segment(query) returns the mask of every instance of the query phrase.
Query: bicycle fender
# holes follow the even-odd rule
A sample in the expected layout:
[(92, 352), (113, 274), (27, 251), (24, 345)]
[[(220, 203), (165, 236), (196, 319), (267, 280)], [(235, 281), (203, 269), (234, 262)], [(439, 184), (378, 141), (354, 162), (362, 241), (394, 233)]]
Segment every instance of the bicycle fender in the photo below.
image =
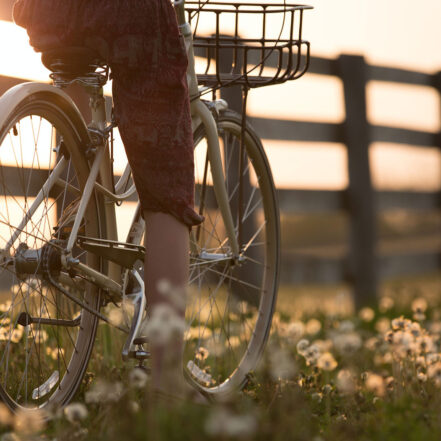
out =
[(65, 113), (67, 119), (71, 121), (74, 129), (77, 133), (82, 145), (87, 146), (90, 142), (90, 138), (85, 121), (76, 105), (69, 95), (67, 95), (64, 91), (49, 84), (33, 82), (25, 82), (17, 85), (11, 88), (0, 97), (0, 134), (4, 129), (6, 124), (8, 123), (10, 116), (14, 111), (23, 101), (32, 102), (32, 100), (44, 99), (52, 103)]

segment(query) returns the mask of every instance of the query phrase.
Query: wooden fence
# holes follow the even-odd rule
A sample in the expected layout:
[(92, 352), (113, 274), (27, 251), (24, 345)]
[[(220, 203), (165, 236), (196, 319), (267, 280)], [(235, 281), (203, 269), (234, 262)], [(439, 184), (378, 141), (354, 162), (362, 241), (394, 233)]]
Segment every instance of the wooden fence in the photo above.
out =
[[(348, 216), (350, 224), (347, 251), (326, 253), (312, 250), (308, 253), (292, 253), (282, 248), (285, 256), (282, 273), (282, 282), (315, 281), (319, 278), (330, 281), (345, 280), (352, 283), (357, 307), (374, 301), (379, 280), (386, 277), (437, 270), (441, 267), (441, 228), (435, 240), (412, 240), (406, 251), (406, 243), (398, 253), (392, 250), (379, 253), (377, 226), (378, 215), (389, 210), (399, 209), (417, 212), (432, 212), (441, 210), (441, 192), (374, 191), (369, 161), (369, 145), (374, 142), (385, 142), (441, 149), (441, 133), (436, 133), (370, 124), (367, 119), (366, 108), (366, 86), (368, 81), (378, 81), (432, 87), (441, 95), (441, 72), (433, 75), (408, 70), (368, 65), (362, 56), (342, 55), (336, 59), (312, 57), (309, 73), (338, 77), (343, 82), (346, 119), (342, 124), (279, 120), (268, 118), (249, 118), (261, 138), (271, 140), (323, 142), (343, 143), (347, 149), (349, 186), (343, 191), (289, 190), (279, 190), (280, 210), (285, 214), (323, 213), (341, 211)], [(235, 110), (241, 111), (240, 90), (224, 90), (223, 95)]]
[[(337, 253), (330, 257), (321, 253), (290, 253), (290, 250), (282, 249), (284, 257), (281, 281), (288, 283), (322, 279), (330, 281), (345, 280), (353, 284), (357, 306), (373, 301), (379, 279), (390, 276), (415, 272), (432, 271), (441, 267), (441, 248), (436, 241), (425, 249), (401, 251), (399, 255), (377, 253), (377, 216), (383, 211), (397, 208), (412, 211), (436, 211), (441, 209), (441, 192), (427, 192), (373, 191), (369, 161), (369, 147), (372, 142), (386, 142), (436, 148), (441, 149), (441, 133), (434, 133), (368, 124), (366, 112), (366, 85), (369, 80), (433, 87), (441, 95), (441, 72), (433, 75), (407, 70), (368, 65), (362, 56), (342, 55), (336, 59), (312, 57), (309, 72), (321, 75), (338, 77), (343, 81), (346, 117), (342, 124), (279, 120), (268, 118), (251, 118), (251, 122), (262, 139), (293, 141), (328, 142), (342, 143), (347, 146), (349, 186), (344, 191), (278, 190), (281, 212), (285, 214), (340, 212), (346, 213), (350, 221), (350, 229), (347, 252)], [(236, 88), (225, 89), (223, 94), (232, 108), (241, 111), (240, 93)], [(0, 19), (10, 19), (13, 0), (0, 0)], [(21, 80), (0, 76), (0, 94)]]

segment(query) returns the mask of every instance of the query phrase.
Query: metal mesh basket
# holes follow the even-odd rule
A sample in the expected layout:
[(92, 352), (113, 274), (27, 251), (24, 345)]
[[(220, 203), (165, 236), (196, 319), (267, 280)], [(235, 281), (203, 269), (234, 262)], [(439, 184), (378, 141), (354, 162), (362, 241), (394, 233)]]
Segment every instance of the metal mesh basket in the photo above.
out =
[(310, 6), (285, 3), (271, 3), (267, 2), (257, 3), (233, 2), (207, 2), (194, 0), (185, 2), (188, 19), (194, 33), (194, 48), (197, 59), (196, 67), (199, 85), (215, 88), (231, 85), (242, 85), (248, 88), (254, 88), (283, 82), (296, 79), (303, 75), (308, 68), (310, 55), (310, 46), (308, 41), (302, 40), (303, 14)]

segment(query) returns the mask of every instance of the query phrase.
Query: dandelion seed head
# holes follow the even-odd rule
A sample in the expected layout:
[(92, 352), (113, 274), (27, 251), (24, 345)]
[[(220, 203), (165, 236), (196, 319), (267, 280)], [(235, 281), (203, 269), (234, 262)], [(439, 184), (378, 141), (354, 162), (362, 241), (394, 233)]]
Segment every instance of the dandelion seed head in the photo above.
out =
[(21, 440), (18, 435), (13, 432), (7, 432), (0, 436), (0, 441), (21, 441)]
[(343, 394), (349, 395), (355, 392), (356, 388), (356, 383), (353, 375), (351, 371), (347, 369), (343, 369), (338, 372), (336, 382), (337, 389)]
[(379, 302), (379, 308), (380, 312), (384, 313), (388, 311), (394, 307), (394, 301), (391, 297), (387, 296), (385, 296), (381, 298)]
[(333, 356), (330, 352), (326, 352), (326, 353), (320, 355), (318, 359), (317, 360), (317, 367), (325, 371), (330, 371), (334, 370), (337, 366), (337, 362)]
[(251, 414), (243, 414), (241, 415), (235, 414), (224, 408), (214, 408), (205, 423), (205, 432), (209, 435), (219, 437), (225, 436), (230, 437), (243, 437), (250, 436), (255, 433), (257, 426), (257, 421), (255, 415)]
[(340, 354), (344, 355), (348, 355), (352, 354), (362, 347), (362, 340), (359, 334), (355, 332), (347, 332), (349, 333), (337, 334), (333, 336), (333, 342), (334, 346)]
[(333, 345), (333, 344), (332, 340), (328, 339), (325, 340), (319, 339), (315, 340), (314, 340), (313, 344), (319, 348), (320, 352), (321, 353), (328, 352), (332, 349)]
[(320, 332), (322, 328), (322, 325), (320, 321), (316, 319), (312, 318), (306, 323), (306, 333), (309, 335), (314, 335)]
[(13, 424), (15, 432), (19, 434), (28, 435), (36, 434), (41, 431), (45, 428), (45, 413), (39, 409), (25, 410), (19, 409), (15, 415)]
[(330, 394), (331, 393), (333, 388), (332, 387), (330, 384), (325, 384), (322, 389), (323, 393), (326, 395)]
[(416, 347), (414, 352), (418, 354), (425, 354), (432, 353), (436, 351), (436, 346), (431, 336), (427, 335), (424, 335), (417, 337), (415, 341), (416, 345), (415, 344)]
[(381, 397), (385, 394), (385, 383), (384, 379), (380, 375), (370, 372), (368, 372), (366, 377), (365, 384), (367, 389), (372, 392)]
[(300, 321), (294, 321), (287, 324), (285, 332), (285, 336), (289, 339), (291, 343), (295, 343), (301, 339), (305, 332), (305, 325)]
[(417, 376), (418, 381), (422, 382), (426, 382), (427, 380), (427, 374), (426, 374), (423, 372), (419, 372), (418, 371)]
[(67, 420), (72, 423), (77, 423), (85, 419), (88, 415), (88, 411), (85, 405), (81, 403), (76, 402), (70, 404), (64, 408), (64, 414)]
[(157, 288), (160, 293), (166, 298), (171, 301), (174, 307), (175, 307), (179, 310), (183, 310), (185, 307), (185, 301), (186, 297), (185, 288), (178, 286), (174, 286), (168, 279), (162, 279), (157, 282)]
[(90, 390), (85, 393), (85, 403), (94, 403), (117, 402), (123, 394), (124, 389), (122, 383), (118, 382), (114, 383), (109, 383), (103, 380), (98, 379), (92, 386)]
[(427, 309), (428, 306), (427, 301), (425, 298), (420, 297), (413, 300), (411, 306), (413, 312), (416, 313), (424, 313)]
[(348, 320), (344, 320), (339, 323), (338, 330), (341, 333), (351, 333), (354, 331), (355, 327), (354, 323), (352, 321)]
[(392, 320), (391, 325), (393, 330), (395, 331), (399, 330), (403, 330), (407, 327), (410, 322), (410, 320), (406, 319), (402, 316), (398, 317), (400, 318), (396, 318)]
[(413, 322), (411, 323), (410, 323), (407, 329), (414, 337), (417, 337), (421, 335), (422, 333), (421, 325), (419, 323)]
[(365, 341), (364, 346), (365, 348), (371, 351), (376, 351), (380, 343), (377, 337), (371, 337)]
[(428, 365), (433, 364), (439, 361), (440, 361), (440, 354), (436, 353), (430, 353), (426, 355), (425, 360), (427, 364)]
[(434, 321), (430, 323), (429, 328), (430, 332), (433, 334), (441, 334), (441, 322), (439, 321)]
[(381, 317), (376, 321), (375, 326), (376, 331), (380, 333), (380, 334), (384, 334), (390, 329), (391, 323), (389, 319), (385, 317)]
[(302, 354), (305, 358), (308, 365), (315, 365), (317, 361), (321, 354), (320, 348), (316, 345), (312, 343), (306, 350), (304, 354)]
[(370, 322), (374, 319), (375, 315), (375, 313), (373, 309), (368, 307), (363, 307), (359, 312), (359, 316), (362, 321), (366, 322)]
[(427, 377), (431, 379), (439, 386), (441, 385), (441, 362), (436, 362), (428, 367), (427, 370)]
[(164, 345), (168, 343), (178, 335), (183, 334), (186, 328), (185, 320), (177, 314), (176, 310), (171, 306), (164, 303), (155, 305), (153, 309), (150, 317), (144, 326), (143, 332), (145, 336), (147, 336), (152, 343), (160, 345)]
[(311, 394), (311, 399), (316, 402), (319, 403), (321, 402), (323, 398), (323, 394), (319, 392), (315, 392)]
[(133, 400), (129, 402), (128, 405), (129, 410), (134, 414), (138, 413), (140, 409), (140, 406), (138, 402)]
[(201, 346), (197, 348), (196, 352), (195, 357), (197, 360), (204, 361), (208, 358), (209, 355), (209, 351), (204, 347)]
[(143, 389), (146, 385), (149, 378), (147, 373), (143, 369), (134, 367), (135, 368), (131, 370), (128, 377), (129, 381), (129, 384), (133, 387), (139, 389)]
[(119, 308), (113, 308), (109, 311), (108, 318), (110, 323), (114, 326), (119, 326), (123, 324), (124, 319), (124, 315), (121, 309)]
[(13, 415), (6, 405), (4, 403), (0, 403), (0, 425), (6, 426), (12, 424), (13, 420)]
[(297, 351), (300, 355), (304, 355), (304, 354), (309, 346), (310, 342), (306, 339), (303, 339), (299, 341), (296, 346)]
[(277, 381), (280, 380), (287, 380), (292, 379), (297, 371), (297, 367), (294, 361), (289, 353), (285, 350), (281, 348), (275, 348), (270, 351), (270, 372), (273, 379)]

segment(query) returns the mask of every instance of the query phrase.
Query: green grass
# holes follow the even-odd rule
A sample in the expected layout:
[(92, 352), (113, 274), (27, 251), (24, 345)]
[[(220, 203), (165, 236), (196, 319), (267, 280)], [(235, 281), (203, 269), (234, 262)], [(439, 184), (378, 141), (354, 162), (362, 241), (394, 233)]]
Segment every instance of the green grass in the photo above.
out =
[[(282, 286), (272, 332), (264, 358), (257, 371), (251, 374), (247, 387), (228, 401), (207, 407), (185, 402), (160, 402), (150, 394), (149, 383), (141, 389), (135, 388), (129, 381), (132, 366), (121, 363), (119, 351), (122, 339), (118, 332), (100, 324), (95, 354), (76, 401), (84, 403), (87, 393), (93, 391), (99, 381), (107, 382), (108, 391), (98, 403), (86, 402), (87, 416), (72, 423), (72, 414), (61, 413), (43, 428), (32, 434), (23, 434), (12, 420), (8, 421), (0, 407), (0, 419), (4, 433), (15, 432), (19, 439), (98, 440), (108, 441), (125, 440), (203, 440), (212, 439), (328, 441), (362, 440), (397, 441), (441, 440), (441, 275), (422, 278), (410, 278), (389, 282), (381, 287), (382, 301), (358, 314), (353, 313), (347, 286), (331, 287), (322, 291), (317, 286), (292, 289)], [(307, 350), (298, 344), (301, 339), (308, 339)], [(403, 315), (408, 321), (391, 321)], [(122, 394), (112, 396), (111, 392), (120, 389)]]

